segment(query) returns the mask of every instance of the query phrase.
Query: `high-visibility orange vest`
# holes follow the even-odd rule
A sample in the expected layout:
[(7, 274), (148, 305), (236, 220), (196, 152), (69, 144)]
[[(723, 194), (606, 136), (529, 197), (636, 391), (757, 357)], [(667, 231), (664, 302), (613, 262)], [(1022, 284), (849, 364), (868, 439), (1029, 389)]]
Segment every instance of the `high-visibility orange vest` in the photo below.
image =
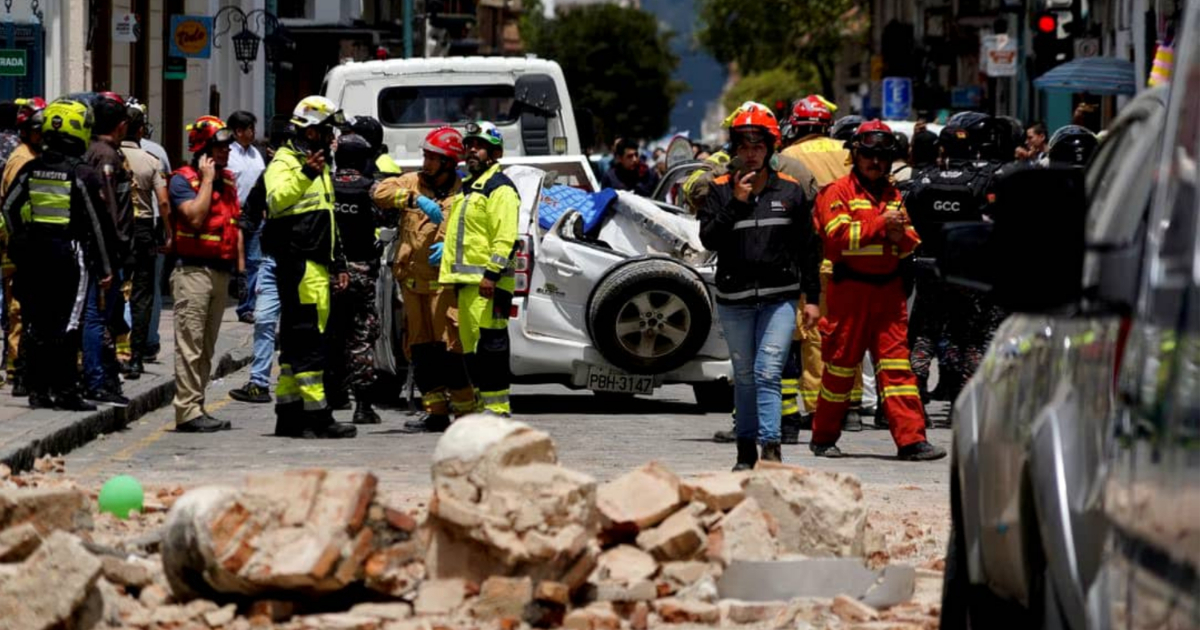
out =
[[(236, 183), (229, 171), (223, 169), (221, 176), (225, 187), (220, 191), (214, 189), (208, 216), (201, 230), (197, 233), (185, 222), (178, 211), (173, 212), (174, 247), (176, 255), (186, 258), (233, 261), (237, 259), (239, 232), (238, 219), (240, 212)], [(195, 191), (200, 189), (201, 181), (199, 173), (188, 164), (176, 170), (175, 174), (184, 177)]]

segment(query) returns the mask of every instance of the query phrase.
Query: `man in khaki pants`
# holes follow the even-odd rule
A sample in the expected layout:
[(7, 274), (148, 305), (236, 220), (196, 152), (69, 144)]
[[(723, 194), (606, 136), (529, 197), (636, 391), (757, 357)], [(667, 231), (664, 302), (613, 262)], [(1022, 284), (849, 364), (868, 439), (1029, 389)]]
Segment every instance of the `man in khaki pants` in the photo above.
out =
[(211, 417), (204, 408), (204, 393), (211, 374), (213, 353), (225, 307), (231, 272), (244, 269), (243, 247), (238, 222), (240, 211), (236, 179), (226, 168), (234, 136), (221, 120), (212, 116), (204, 116), (188, 127), (192, 162), (174, 172), (169, 184), (175, 252), (179, 260), (171, 276), (175, 318), (175, 373), (177, 392), (174, 401), (177, 432), (208, 433), (231, 428), (231, 423)]

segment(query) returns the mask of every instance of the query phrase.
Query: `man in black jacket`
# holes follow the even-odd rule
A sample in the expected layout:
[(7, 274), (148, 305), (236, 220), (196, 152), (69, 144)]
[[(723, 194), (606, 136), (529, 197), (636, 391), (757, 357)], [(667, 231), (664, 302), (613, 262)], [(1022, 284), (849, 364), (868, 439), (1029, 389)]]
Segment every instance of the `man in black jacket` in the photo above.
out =
[(780, 461), (781, 375), (796, 325), (796, 305), (802, 293), (805, 297), (803, 320), (809, 326), (818, 320), (820, 249), (814, 238), (811, 212), (812, 201), (798, 181), (769, 167), (771, 156), (780, 140), (780, 133), (773, 114), (765, 106), (743, 107), (731, 124), (730, 138), (735, 157), (727, 174), (715, 179), (699, 215), (701, 240), (705, 247), (718, 253), (716, 303), (735, 371), (735, 396), (738, 457), (734, 471), (752, 468), (759, 458), (757, 445), (761, 443), (763, 460)]

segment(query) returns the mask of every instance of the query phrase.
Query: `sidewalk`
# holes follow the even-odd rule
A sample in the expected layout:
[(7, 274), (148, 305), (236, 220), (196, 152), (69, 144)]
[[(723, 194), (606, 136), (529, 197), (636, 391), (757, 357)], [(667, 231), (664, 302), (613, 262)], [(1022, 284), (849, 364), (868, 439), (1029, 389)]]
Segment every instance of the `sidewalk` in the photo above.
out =
[[(96, 412), (72, 412), (47, 409), (30, 410), (26, 398), (16, 398), (11, 395), (11, 383), (0, 388), (0, 462), (16, 472), (30, 469), (37, 458), (46, 455), (61, 455), (93, 440), (99, 435), (121, 430), (131, 422), (159, 408), (170, 405), (175, 392), (173, 311), (166, 308), (162, 311), (159, 330), (161, 349), (156, 363), (145, 363), (145, 372), (139, 380), (124, 382), (124, 393), (131, 401), (128, 407), (120, 408), (101, 405)], [(214, 379), (223, 377), (248, 364), (252, 357), (252, 342), (253, 326), (238, 322), (234, 307), (230, 306), (225, 313), (214, 355)]]

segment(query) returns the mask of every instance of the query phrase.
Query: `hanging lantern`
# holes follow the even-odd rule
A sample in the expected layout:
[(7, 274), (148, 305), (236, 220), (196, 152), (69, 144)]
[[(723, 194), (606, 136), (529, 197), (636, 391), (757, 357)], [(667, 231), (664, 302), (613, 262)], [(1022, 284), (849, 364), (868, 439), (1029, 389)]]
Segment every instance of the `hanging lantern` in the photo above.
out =
[(231, 38), (234, 44), (235, 55), (236, 59), (240, 62), (243, 73), (249, 73), (257, 57), (260, 37), (247, 28), (243, 28), (242, 30)]

